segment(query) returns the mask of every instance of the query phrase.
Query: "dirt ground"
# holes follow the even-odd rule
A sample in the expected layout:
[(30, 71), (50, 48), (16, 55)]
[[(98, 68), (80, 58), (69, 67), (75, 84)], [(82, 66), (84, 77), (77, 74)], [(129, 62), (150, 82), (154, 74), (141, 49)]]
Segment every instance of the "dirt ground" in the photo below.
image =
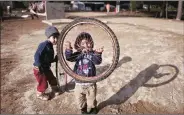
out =
[[(118, 39), (120, 46), (120, 59), (117, 67), (111, 75), (106, 79), (97, 83), (98, 88), (97, 93), (98, 108), (100, 109), (99, 114), (104, 114), (143, 113), (162, 114), (177, 113), (184, 114), (184, 36), (184, 23), (180, 21), (157, 19), (150, 18), (112, 17), (105, 18), (105, 17), (97, 19), (108, 21), (108, 25), (115, 33)], [(35, 94), (36, 90), (36, 81), (33, 75), (32, 67), (34, 53), (39, 43), (45, 39), (44, 30), (47, 25), (42, 23), (41, 19), (37, 20), (25, 19), (20, 19), (18, 20), (5, 20), (1, 25), (2, 29), (1, 34), (1, 113), (12, 114), (69, 114), (80, 113), (77, 108), (76, 105), (73, 91), (67, 91), (47, 102), (37, 99)], [(103, 70), (111, 59), (109, 56), (111, 48), (105, 40), (101, 38), (104, 37), (102, 33), (96, 29), (92, 29), (91, 32), (95, 35), (99, 37), (96, 42), (100, 45), (104, 44), (105, 50), (103, 56), (103, 63), (98, 68)], [(75, 29), (69, 36), (74, 36), (78, 29)], [(60, 32), (63, 26), (58, 25)], [(52, 65), (53, 72), (56, 66)], [(90, 12), (86, 15), (92, 15)]]

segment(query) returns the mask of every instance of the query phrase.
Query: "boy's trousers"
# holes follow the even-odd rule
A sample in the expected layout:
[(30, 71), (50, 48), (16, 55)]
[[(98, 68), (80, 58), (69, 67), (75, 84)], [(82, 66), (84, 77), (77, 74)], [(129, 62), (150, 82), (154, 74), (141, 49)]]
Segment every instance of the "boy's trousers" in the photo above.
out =
[(75, 88), (75, 95), (78, 105), (79, 109), (81, 109), (85, 108), (85, 107), (87, 103), (87, 108), (92, 108), (96, 107), (96, 89), (97, 91), (96, 86), (96, 84), (91, 84), (93, 85), (85, 85), (87, 86), (83, 85), (76, 85)]
[(48, 87), (48, 82), (51, 87), (53, 86), (57, 86), (57, 82), (56, 78), (53, 74), (51, 70), (48, 69), (47, 71), (43, 71), (45, 72), (41, 74), (39, 71), (39, 69), (35, 68), (32, 70), (34, 71), (34, 75), (38, 83), (37, 87), (37, 91), (41, 92), (45, 92), (45, 91)]

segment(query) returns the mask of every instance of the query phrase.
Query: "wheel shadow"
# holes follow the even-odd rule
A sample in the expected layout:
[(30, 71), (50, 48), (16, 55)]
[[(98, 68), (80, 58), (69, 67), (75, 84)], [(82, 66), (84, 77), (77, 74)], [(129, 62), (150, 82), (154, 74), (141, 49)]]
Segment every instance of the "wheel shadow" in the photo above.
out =
[[(142, 71), (133, 79), (127, 84), (123, 87), (115, 94), (108, 99), (98, 104), (97, 109), (98, 107), (98, 112), (105, 107), (109, 105), (113, 105), (114, 104), (118, 105), (127, 101), (138, 89), (138, 88), (142, 86), (147, 87), (155, 87), (163, 85), (170, 82), (176, 78), (179, 72), (178, 68), (176, 66), (168, 64), (166, 65), (162, 65), (152, 64), (152, 65), (148, 67)], [(165, 82), (158, 84), (145, 84), (153, 77), (162, 77), (166, 75), (168, 75), (168, 73), (157, 73), (157, 71), (160, 67), (164, 67), (167, 66), (171, 67), (175, 69), (175, 75), (169, 80)]]
[[(164, 85), (174, 80), (177, 76), (179, 72), (179, 69), (175, 66), (170, 64), (166, 64), (164, 65), (160, 65), (159, 68), (170, 67), (174, 68), (176, 72), (176, 73), (173, 77), (168, 80), (161, 83), (154, 84), (150, 84), (146, 83), (142, 85), (145, 87), (149, 87), (147, 88), (162, 86), (160, 85)], [(156, 77), (154, 78), (158, 79), (164, 76), (169, 75), (171, 74), (169, 73), (159, 73), (154, 76), (152, 77)]]

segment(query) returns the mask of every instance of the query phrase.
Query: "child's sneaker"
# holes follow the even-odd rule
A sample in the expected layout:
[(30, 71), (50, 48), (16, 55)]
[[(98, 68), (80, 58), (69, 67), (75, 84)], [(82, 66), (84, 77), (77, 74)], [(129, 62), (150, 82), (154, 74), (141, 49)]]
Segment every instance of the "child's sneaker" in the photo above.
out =
[(53, 96), (57, 96), (61, 94), (60, 90), (58, 86), (52, 86), (51, 89), (52, 87), (52, 93), (55, 95)]
[(49, 96), (43, 92), (37, 92), (37, 98), (38, 98), (45, 101), (49, 100)]

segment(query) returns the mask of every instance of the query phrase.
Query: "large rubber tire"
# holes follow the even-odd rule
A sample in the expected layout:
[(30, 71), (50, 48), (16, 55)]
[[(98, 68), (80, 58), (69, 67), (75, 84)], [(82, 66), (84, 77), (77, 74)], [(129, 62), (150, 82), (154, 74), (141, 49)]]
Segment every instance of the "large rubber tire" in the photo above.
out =
[[(64, 27), (62, 31), (61, 32), (60, 36), (57, 43), (57, 49), (59, 61), (61, 65), (66, 72), (68, 74), (75, 79), (83, 82), (87, 82), (91, 83), (100, 81), (106, 78), (113, 72), (117, 65), (119, 60), (120, 50), (118, 41), (116, 36), (112, 30), (104, 23), (96, 19), (92, 18), (78, 18), (76, 19)], [(87, 24), (85, 23), (89, 24), (93, 24), (101, 28), (110, 35), (113, 48), (113, 56), (112, 63), (109, 67), (108, 69), (107, 69), (102, 73), (96, 76), (90, 77), (78, 76), (80, 75), (75, 74), (71, 68), (68, 65), (65, 58), (63, 51), (63, 46), (65, 38), (68, 32), (74, 27), (81, 24)]]

